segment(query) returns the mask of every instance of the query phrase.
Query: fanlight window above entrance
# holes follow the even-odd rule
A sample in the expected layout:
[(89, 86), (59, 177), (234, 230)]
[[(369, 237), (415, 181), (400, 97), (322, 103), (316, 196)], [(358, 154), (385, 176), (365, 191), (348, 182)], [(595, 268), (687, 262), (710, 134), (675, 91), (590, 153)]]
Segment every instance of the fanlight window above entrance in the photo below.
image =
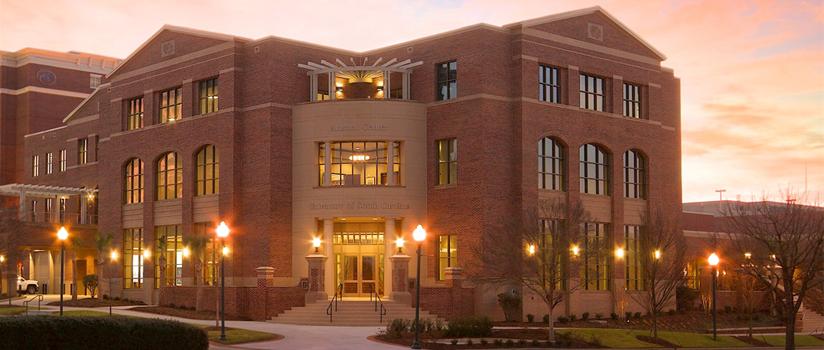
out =
[(384, 221), (379, 222), (355, 223), (338, 222), (334, 224), (333, 245), (384, 245)]

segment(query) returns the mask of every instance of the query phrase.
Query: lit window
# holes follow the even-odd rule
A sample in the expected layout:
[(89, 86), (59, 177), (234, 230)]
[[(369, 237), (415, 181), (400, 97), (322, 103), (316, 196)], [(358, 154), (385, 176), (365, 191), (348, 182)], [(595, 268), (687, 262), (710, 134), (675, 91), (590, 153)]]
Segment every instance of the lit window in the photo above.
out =
[(144, 166), (142, 161), (137, 158), (133, 158), (126, 163), (124, 185), (125, 190), (124, 199), (126, 204), (143, 203), (144, 185)]
[(604, 111), (604, 80), (598, 77), (582, 74), (580, 76), (580, 95), (579, 106), (586, 109), (598, 111)]
[(644, 290), (644, 284), (641, 251), (642, 246), (641, 241), (641, 230), (640, 226), (634, 225), (624, 225), (625, 253), (625, 276), (626, 288), (629, 290)]
[(545, 137), (540, 140), (538, 144), (538, 184), (540, 189), (560, 190), (564, 190), (564, 160), (563, 156), (564, 150), (563, 146), (555, 138)]
[(155, 288), (161, 287), (160, 274), (161, 265), (163, 266), (166, 280), (162, 282), (162, 286), (166, 287), (171, 286), (182, 286), (183, 248), (182, 230), (180, 225), (155, 226), (155, 236), (157, 244), (155, 257)]
[(539, 68), (539, 100), (554, 103), (560, 103), (560, 85), (558, 72), (559, 72), (558, 68), (542, 65)]
[[(207, 286), (215, 286), (218, 280), (217, 275), (218, 270), (217, 265), (219, 261), (220, 248), (214, 238), (213, 229), (214, 225), (208, 222), (204, 223), (194, 223), (194, 236), (193, 241), (200, 241), (201, 243), (191, 245), (193, 259), (197, 259), (203, 266), (201, 270), (203, 284)], [(203, 246), (202, 253), (195, 246)]]
[(452, 138), (450, 139), (444, 139), (436, 141), (437, 169), (437, 185), (446, 185), (455, 184), (457, 180), (457, 139)]
[(159, 104), (158, 123), (162, 124), (172, 122), (181, 118), (182, 114), (181, 110), (182, 104), (181, 88), (176, 88), (164, 91), (159, 94), (160, 103)]
[(581, 145), (579, 151), (580, 163), (579, 167), (580, 179), (580, 192), (588, 194), (604, 195), (608, 194), (608, 182), (609, 158), (606, 152), (599, 146), (592, 144)]
[(638, 198), (642, 199), (646, 197), (645, 160), (643, 156), (640, 152), (633, 150), (629, 150), (624, 153), (624, 194), (626, 198)]
[(640, 86), (634, 84), (624, 83), (623, 86), (623, 115), (628, 117), (637, 118), (641, 118), (641, 97), (640, 93), (641, 89)]
[(448, 267), (456, 267), (458, 262), (457, 257), (457, 235), (438, 235), (439, 253), (439, 259), (438, 263), (439, 269), (438, 280), (445, 280), (445, 269)]
[(582, 231), (585, 236), (583, 242), (582, 252), (584, 264), (582, 274), (585, 290), (608, 290), (609, 262), (610, 253), (608, 236), (607, 231), (607, 225), (603, 223), (597, 223), (587, 222), (582, 225)]
[(130, 228), (124, 230), (123, 243), (123, 288), (127, 289), (134, 288), (141, 288), (143, 283), (143, 264), (144, 260), (143, 251), (143, 230), (140, 228)]
[[(390, 168), (389, 159), (389, 151), (393, 154), (391, 168), (394, 172), (396, 184), (400, 183), (400, 142), (345, 141), (347, 142), (330, 142), (330, 177), (332, 186), (364, 186), (389, 185), (388, 172)], [(320, 183), (323, 183), (323, 175), (326, 170), (325, 161), (325, 143), (319, 143), (318, 160)], [(388, 145), (392, 146), (391, 150)]]
[(125, 126), (126, 126), (126, 130), (133, 130), (142, 128), (144, 125), (143, 121), (144, 111), (143, 97), (136, 97), (138, 98), (133, 98), (127, 101), (127, 110)]
[(62, 224), (65, 223), (66, 218), (67, 204), (67, 198), (59, 198), (58, 205), (59, 203), (58, 210), (58, 222)]
[[(554, 290), (564, 290), (566, 287), (566, 278), (565, 273), (566, 269), (564, 255), (568, 251), (563, 248), (561, 237), (561, 228), (563, 224), (562, 220), (552, 219), (539, 219), (540, 241), (537, 243), (539, 247), (539, 258), (544, 259), (544, 263), (538, 265), (543, 268), (545, 273), (547, 286), (554, 281), (555, 285)], [(554, 273), (551, 268), (554, 266)]]
[(206, 145), (201, 148), (196, 157), (196, 196), (216, 194), (219, 192), (219, 160), (217, 151), (215, 145)]
[(51, 222), (53, 221), (52, 214), (53, 202), (53, 198), (47, 198), (43, 201), (45, 201), (44, 206), (44, 221), (47, 222)]
[(47, 155), (46, 174), (52, 174), (53, 172), (53, 161), (54, 161), (52, 152), (48, 152)]
[(36, 177), (39, 176), (39, 167), (40, 159), (39, 155), (34, 155), (32, 158), (32, 177)]
[(88, 161), (88, 138), (83, 138), (78, 140), (78, 164), (83, 165), (81, 164), (86, 164)]
[(60, 172), (64, 172), (66, 171), (67, 163), (67, 153), (66, 149), (61, 149), (59, 152), (59, 170)]
[(218, 85), (217, 78), (211, 78), (213, 79), (204, 80), (199, 82), (199, 111), (201, 115), (218, 111)]
[(168, 152), (161, 157), (157, 162), (157, 171), (156, 182), (157, 186), (156, 195), (156, 200), (165, 200), (182, 198), (183, 178), (183, 174), (182, 161), (175, 152)]
[(457, 61), (450, 61), (437, 64), (437, 100), (448, 100), (457, 98)]

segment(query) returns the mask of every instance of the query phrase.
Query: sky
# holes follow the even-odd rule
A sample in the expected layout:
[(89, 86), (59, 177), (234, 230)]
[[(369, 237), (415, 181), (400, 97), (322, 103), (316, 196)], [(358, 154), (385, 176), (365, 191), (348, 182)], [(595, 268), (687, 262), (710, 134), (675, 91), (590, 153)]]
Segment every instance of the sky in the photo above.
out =
[(800, 194), (807, 190), (806, 202), (824, 202), (824, 1), (739, 1), (727, 0), (663, 1), (445, 0), (275, 1), (145, 0), (140, 2), (113, 0), (90, 1), (0, 0), (0, 50), (14, 51), (28, 46), (65, 52), (71, 50), (125, 58), (165, 23), (252, 38), (274, 35), (359, 51), (376, 48), (481, 22), (498, 25), (596, 5), (600, 5), (668, 57), (662, 64), (673, 69), (681, 80), (683, 198), (685, 202), (718, 199), (717, 189), (725, 189), (724, 199), (754, 200), (765, 195), (778, 196), (787, 190)]

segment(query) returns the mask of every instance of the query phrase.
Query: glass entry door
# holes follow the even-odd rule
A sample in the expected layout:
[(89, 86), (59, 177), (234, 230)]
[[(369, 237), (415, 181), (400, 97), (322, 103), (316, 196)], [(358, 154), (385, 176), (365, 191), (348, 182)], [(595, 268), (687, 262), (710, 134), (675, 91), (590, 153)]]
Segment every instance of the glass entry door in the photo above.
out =
[(384, 235), (383, 229), (385, 224), (381, 221), (372, 220), (368, 222), (356, 221), (351, 218), (345, 222), (336, 222), (333, 240), (333, 248), (335, 255), (335, 265), (336, 287), (341, 283), (344, 296), (355, 297), (367, 297), (374, 292), (383, 294), (384, 290), (383, 272), (383, 261), (385, 256)]
[(343, 255), (343, 292), (345, 296), (366, 296), (375, 291), (377, 280), (377, 258), (373, 255)]

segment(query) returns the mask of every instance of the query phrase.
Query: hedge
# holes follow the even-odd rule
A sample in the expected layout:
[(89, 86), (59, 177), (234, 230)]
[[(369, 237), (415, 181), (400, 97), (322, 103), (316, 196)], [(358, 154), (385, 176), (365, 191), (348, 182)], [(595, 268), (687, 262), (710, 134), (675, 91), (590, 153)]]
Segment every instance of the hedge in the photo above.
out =
[(472, 316), (468, 317), (464, 317), (455, 319), (449, 322), (444, 335), (448, 337), (462, 338), (463, 337), (486, 337), (491, 335), (493, 326), (491, 320), (487, 317), (481, 317)]
[(209, 344), (207, 334), (204, 330), (191, 325), (169, 320), (116, 317), (80, 317), (35, 316), (31, 317), (10, 317), (0, 318), (0, 349), (76, 349), (80, 350), (107, 349), (162, 349), (166, 348), (189, 349), (208, 349)]

